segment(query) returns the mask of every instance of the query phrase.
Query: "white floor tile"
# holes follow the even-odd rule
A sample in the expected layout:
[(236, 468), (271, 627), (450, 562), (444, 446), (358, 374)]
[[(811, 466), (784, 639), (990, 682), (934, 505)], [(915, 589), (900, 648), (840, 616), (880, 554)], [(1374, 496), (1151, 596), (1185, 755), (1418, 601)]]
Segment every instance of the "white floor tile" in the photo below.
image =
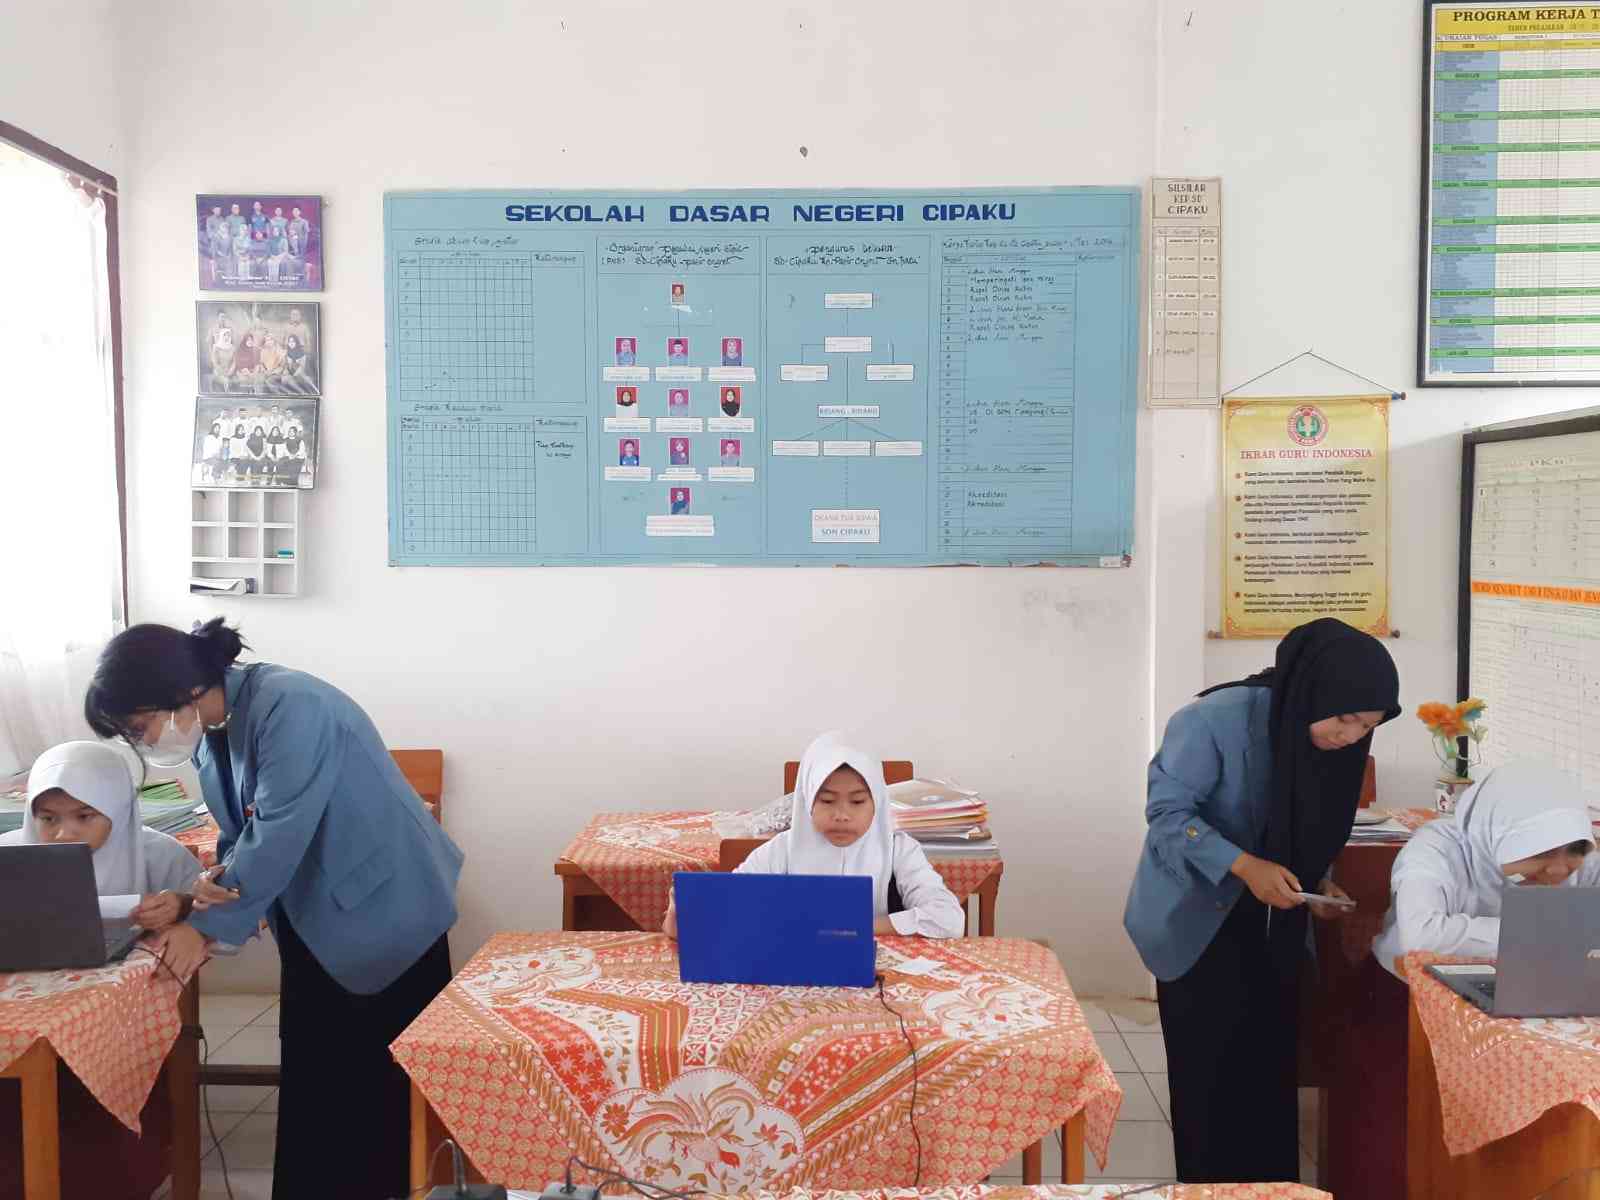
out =
[(274, 997), (274, 1003), (251, 1023), (254, 1027), (270, 1026), (277, 1027), (280, 1023), (280, 1016), (281, 1008)]
[(220, 1065), (277, 1065), (280, 1061), (280, 1049), (278, 1029), (269, 1027), (251, 1027), (238, 1032), (218, 1049), (214, 1044), (208, 1062)]
[[(245, 1117), (222, 1139), (222, 1150), (226, 1157), (229, 1169), (266, 1170), (270, 1172), (273, 1162), (277, 1125), (277, 1114), (259, 1114)], [(214, 1151), (206, 1158), (206, 1167), (211, 1168), (217, 1166), (216, 1155)]]
[[(272, 1186), (272, 1170), (236, 1169), (230, 1159), (228, 1176), (232, 1186), (235, 1200), (271, 1200)], [(200, 1196), (202, 1200), (227, 1200), (223, 1172), (218, 1167), (202, 1171)]]
[(1113, 1072), (1137, 1072), (1138, 1066), (1123, 1040), (1121, 1035), (1115, 1032), (1095, 1032), (1094, 1036), (1102, 1055)]
[(202, 1024), (242, 1027), (249, 1025), (264, 1013), (275, 1006), (278, 997), (270, 995), (212, 995), (202, 992), (200, 1008)]
[(201, 1048), (202, 1055), (208, 1051), (214, 1054), (242, 1030), (245, 1026), (228, 1025), (202, 1022), (202, 1026), (205, 1036), (205, 1040)]
[(223, 1113), (249, 1114), (257, 1110), (270, 1097), (275, 1096), (276, 1089), (269, 1086), (229, 1086), (211, 1085), (206, 1088), (205, 1100), (214, 1116)]
[(273, 1089), (271, 1093), (263, 1102), (256, 1112), (264, 1114), (269, 1113), (276, 1114), (279, 1110), (279, 1090)]
[(1160, 1033), (1140, 1033), (1128, 1032), (1124, 1030), (1121, 1034), (1136, 1063), (1139, 1070), (1143, 1072), (1166, 1072), (1167, 1064), (1164, 1036)]
[(1120, 1002), (1110, 1011), (1118, 1030), (1124, 1033), (1161, 1032), (1161, 1026), (1158, 1005), (1153, 1001), (1137, 1000), (1128, 999)]
[[(1048, 1137), (1043, 1140), (1041, 1176), (1043, 1183), (1059, 1182), (1061, 1177), (1061, 1148), (1058, 1138)], [(1020, 1182), (1022, 1178), (1022, 1155), (1016, 1155), (994, 1171), (994, 1178)]]
[(1079, 1003), (1091, 1031), (1099, 1031), (1110, 1032), (1115, 1030), (1116, 1026), (1111, 1014), (1093, 1000), (1080, 1000)]
[(1142, 1075), (1137, 1073), (1119, 1073), (1116, 1077), (1124, 1092), (1124, 1097), (1117, 1121), (1166, 1121), (1166, 1114), (1158, 1104), (1152, 1091)]
[(1170, 1121), (1171, 1117), (1170, 1090), (1168, 1076), (1165, 1072), (1146, 1072), (1145, 1077), (1166, 1119)]
[(213, 1110), (209, 1126), (203, 1111), (201, 1115), (201, 1150), (202, 1158), (210, 1154), (216, 1144), (211, 1137), (213, 1127), (217, 1137), (225, 1142), (228, 1136), (249, 1115), (241, 1112), (220, 1112)]
[(1153, 1181), (1174, 1178), (1175, 1162), (1171, 1130), (1164, 1121), (1120, 1122), (1114, 1127), (1106, 1169), (1101, 1172), (1090, 1153), (1086, 1165), (1088, 1179), (1139, 1179)]

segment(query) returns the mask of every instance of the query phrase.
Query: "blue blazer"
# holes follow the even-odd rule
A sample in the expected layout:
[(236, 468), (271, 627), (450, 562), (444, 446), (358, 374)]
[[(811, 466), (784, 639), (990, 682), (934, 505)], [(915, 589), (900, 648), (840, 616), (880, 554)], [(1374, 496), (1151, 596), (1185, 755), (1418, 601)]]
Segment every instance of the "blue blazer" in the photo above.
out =
[(464, 857), (422, 803), (389, 754), (370, 718), (351, 699), (318, 678), (274, 665), (258, 664), (229, 670), (224, 683), (228, 713), (226, 762), (213, 753), (210, 736), (194, 754), (207, 806), (220, 827), (219, 860), (227, 864), (221, 882), (240, 891), (240, 900), (193, 914), (190, 923), (207, 937), (242, 945), (264, 918), (275, 925), (283, 914), (331, 977), (350, 992), (373, 995), (393, 982), (456, 922), (455, 888)]
[(1171, 718), (1160, 747), (1149, 768), (1146, 812), (1148, 832), (1125, 910), (1124, 925), (1147, 967), (1159, 980), (1172, 981), (1189, 972), (1214, 937), (1245, 888), (1228, 870), (1241, 852), (1262, 852), (1272, 777), (1273, 755), (1269, 737), (1270, 689), (1233, 687), (1188, 704)]

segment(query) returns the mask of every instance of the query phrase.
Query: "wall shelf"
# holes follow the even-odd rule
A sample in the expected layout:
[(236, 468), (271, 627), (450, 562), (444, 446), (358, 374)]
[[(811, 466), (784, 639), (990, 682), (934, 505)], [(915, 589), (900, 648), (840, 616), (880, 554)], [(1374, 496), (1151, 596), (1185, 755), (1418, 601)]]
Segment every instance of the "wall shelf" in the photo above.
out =
[(260, 489), (192, 488), (191, 549), (191, 580), (248, 580), (249, 595), (283, 598), (301, 594), (300, 564), (303, 560), (303, 536), (301, 530), (301, 497), (299, 489)]

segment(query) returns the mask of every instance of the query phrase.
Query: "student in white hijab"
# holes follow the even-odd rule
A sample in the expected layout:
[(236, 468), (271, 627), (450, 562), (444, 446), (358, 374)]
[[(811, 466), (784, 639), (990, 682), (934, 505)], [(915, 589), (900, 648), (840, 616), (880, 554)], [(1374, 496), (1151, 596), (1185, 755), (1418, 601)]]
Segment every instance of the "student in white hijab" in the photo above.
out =
[[(917, 840), (894, 829), (880, 760), (845, 744), (840, 733), (825, 733), (814, 740), (800, 759), (790, 827), (756, 849), (737, 869), (741, 873), (832, 875), (865, 875), (874, 879), (875, 933), (949, 938), (963, 935), (967, 924), (962, 906), (929, 863)], [(662, 929), (676, 937), (675, 911), (670, 906)]]
[(188, 908), (187, 891), (198, 873), (198, 863), (186, 848), (171, 837), (143, 826), (136, 785), (127, 758), (110, 744), (78, 740), (57, 745), (36, 759), (29, 776), (23, 828), (0, 837), (0, 844), (24, 845), (82, 843), (91, 846), (98, 894), (102, 896), (140, 896), (131, 920), (149, 930), (162, 930), (178, 921)]
[(1394, 973), (1396, 958), (1418, 949), (1466, 957), (1494, 957), (1498, 954), (1501, 906), (1506, 888), (1514, 886), (1600, 886), (1600, 856), (1594, 853), (1594, 834), (1586, 797), (1577, 778), (1541, 763), (1523, 760), (1498, 767), (1462, 795), (1453, 818), (1440, 818), (1419, 830), (1397, 857), (1391, 879), (1392, 903), (1373, 951), (1380, 964)]

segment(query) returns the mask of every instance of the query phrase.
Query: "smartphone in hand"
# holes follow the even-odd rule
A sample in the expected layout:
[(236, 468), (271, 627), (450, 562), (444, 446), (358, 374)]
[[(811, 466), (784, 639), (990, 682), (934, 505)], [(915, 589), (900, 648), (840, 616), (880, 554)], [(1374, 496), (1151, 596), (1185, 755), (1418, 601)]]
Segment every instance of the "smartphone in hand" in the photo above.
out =
[(1357, 909), (1357, 903), (1353, 900), (1332, 897), (1319, 894), (1304, 892), (1296, 892), (1296, 896), (1309, 904), (1329, 906), (1346, 911)]

